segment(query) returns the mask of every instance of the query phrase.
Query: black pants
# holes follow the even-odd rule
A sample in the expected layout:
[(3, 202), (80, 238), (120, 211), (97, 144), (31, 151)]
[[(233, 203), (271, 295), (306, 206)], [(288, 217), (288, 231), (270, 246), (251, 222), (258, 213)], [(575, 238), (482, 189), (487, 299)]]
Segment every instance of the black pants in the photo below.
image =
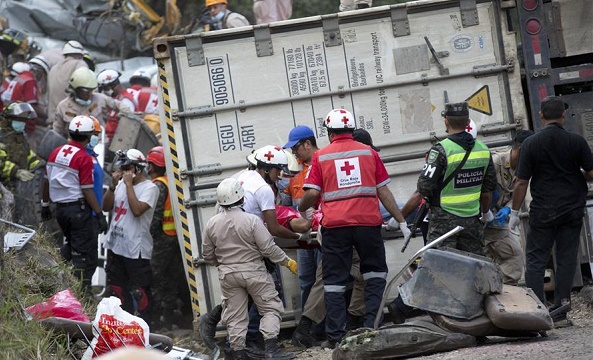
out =
[[(91, 209), (83, 200), (71, 203), (67, 206), (57, 205), (56, 218), (60, 227), (66, 238), (66, 249), (71, 258), (74, 269), (74, 274), (77, 278), (81, 279), (85, 287), (90, 288), (91, 280), (93, 274), (97, 267), (98, 257), (97, 233), (94, 228)], [(64, 259), (69, 260), (66, 255)]]

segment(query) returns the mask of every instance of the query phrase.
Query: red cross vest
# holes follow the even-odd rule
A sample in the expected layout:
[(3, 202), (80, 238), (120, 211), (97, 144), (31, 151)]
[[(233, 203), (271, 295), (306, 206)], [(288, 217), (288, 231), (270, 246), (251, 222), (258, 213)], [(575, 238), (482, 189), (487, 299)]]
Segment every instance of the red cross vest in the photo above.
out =
[(156, 87), (141, 87), (135, 85), (128, 89), (133, 95), (135, 104), (137, 105), (136, 111), (144, 113), (155, 113), (154, 110), (158, 108), (158, 93)]
[[(170, 197), (168, 193), (166, 199), (164, 206), (162, 225), (163, 232), (167, 235), (172, 236), (176, 236), (176, 233), (174, 219), (170, 201)], [(168, 181), (166, 176), (161, 176), (151, 180), (153, 183), (157, 181), (161, 182), (168, 188)]]
[(344, 140), (334, 142), (320, 150), (318, 158), (323, 180), (321, 199), (321, 207), (323, 214), (322, 225), (329, 228), (349, 226), (376, 226), (382, 224), (376, 187), (376, 162), (369, 147), (353, 140)]

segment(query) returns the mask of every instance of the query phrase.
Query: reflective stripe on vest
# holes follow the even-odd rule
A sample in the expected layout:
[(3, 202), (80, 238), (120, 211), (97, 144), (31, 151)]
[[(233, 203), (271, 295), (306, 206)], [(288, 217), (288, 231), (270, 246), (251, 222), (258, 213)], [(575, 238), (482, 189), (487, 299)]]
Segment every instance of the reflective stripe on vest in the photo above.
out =
[[(486, 145), (480, 141), (476, 140), (473, 148), (465, 163), (454, 178), (441, 190), (440, 197), (440, 207), (450, 213), (462, 217), (469, 217), (478, 215), (480, 211), (480, 202), (479, 202), (484, 176), (490, 160), (490, 152)], [(465, 156), (466, 150), (448, 138), (440, 142), (444, 149), (447, 156), (447, 169), (444, 176), (445, 179), (454, 171)]]
[[(164, 233), (170, 236), (176, 236), (176, 233), (174, 219), (169, 194), (167, 194), (166, 200), (164, 206), (163, 216), (162, 223), (162, 228)], [(161, 176), (152, 180), (153, 183), (157, 181), (162, 182), (166, 186), (168, 191), (168, 181), (166, 176)]]
[(318, 159), (323, 179), (323, 183), (321, 195), (323, 216), (322, 224), (328, 228), (350, 226), (376, 226), (382, 223), (376, 187), (376, 161), (370, 149), (364, 145), (352, 140), (353, 141), (337, 141), (320, 150)]

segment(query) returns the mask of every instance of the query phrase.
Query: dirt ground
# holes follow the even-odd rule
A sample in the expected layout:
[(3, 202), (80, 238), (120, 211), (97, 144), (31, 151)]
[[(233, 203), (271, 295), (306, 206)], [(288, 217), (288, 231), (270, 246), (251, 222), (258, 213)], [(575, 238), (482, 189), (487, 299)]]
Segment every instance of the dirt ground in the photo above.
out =
[[(572, 310), (567, 317), (575, 324), (571, 327), (551, 330), (547, 332), (548, 337), (540, 337), (529, 339), (514, 339), (495, 337), (489, 338), (484, 344), (470, 348), (465, 348), (448, 352), (416, 357), (413, 359), (432, 360), (442, 360), (465, 359), (478, 360), (511, 359), (515, 360), (540, 359), (552, 360), (557, 359), (565, 359), (588, 360), (593, 359), (593, 349), (591, 335), (593, 331), (593, 309), (591, 305), (593, 298), (593, 288), (589, 286), (584, 288), (579, 294), (573, 294), (573, 301)], [(324, 350), (317, 347), (298, 353), (297, 358), (301, 359), (332, 360), (332, 351)]]

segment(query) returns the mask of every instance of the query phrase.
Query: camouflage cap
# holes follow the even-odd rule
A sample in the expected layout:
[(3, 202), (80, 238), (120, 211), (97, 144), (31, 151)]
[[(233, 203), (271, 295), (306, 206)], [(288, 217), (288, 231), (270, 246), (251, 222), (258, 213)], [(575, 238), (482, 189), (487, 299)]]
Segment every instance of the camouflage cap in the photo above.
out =
[(458, 103), (449, 103), (445, 104), (445, 110), (443, 111), (443, 115), (444, 117), (451, 116), (459, 116), (457, 117), (469, 116), (469, 112), (468, 103), (466, 102), (462, 102)]

